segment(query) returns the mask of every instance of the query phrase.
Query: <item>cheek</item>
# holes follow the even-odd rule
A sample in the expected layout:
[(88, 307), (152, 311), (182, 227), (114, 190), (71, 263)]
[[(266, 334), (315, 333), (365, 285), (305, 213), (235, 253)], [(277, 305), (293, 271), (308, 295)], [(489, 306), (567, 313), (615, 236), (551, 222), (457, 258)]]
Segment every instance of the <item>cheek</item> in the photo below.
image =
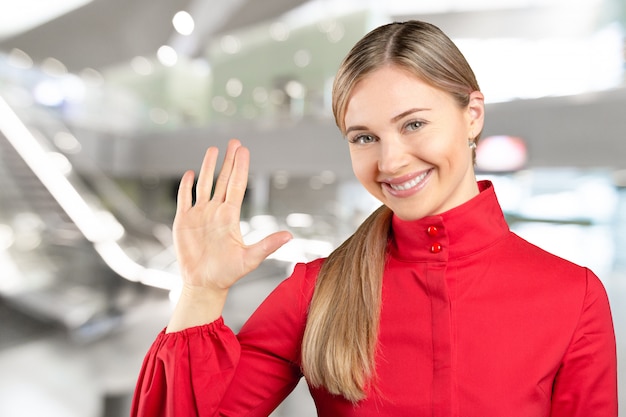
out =
[(376, 176), (375, 170), (376, 163), (371, 160), (367, 155), (362, 152), (351, 151), (350, 154), (353, 172), (359, 181), (363, 182)]
[(465, 140), (464, 142), (455, 146), (449, 150), (445, 160), (445, 166), (446, 176), (455, 181), (464, 176), (473, 167), (471, 151)]
[[(466, 160), (471, 160), (471, 154), (468, 143), (468, 139), (461, 128), (451, 132), (447, 132), (436, 140), (430, 141), (431, 146), (429, 150), (430, 155), (441, 164), (450, 167), (454, 167), (460, 164), (465, 164)], [(441, 138), (447, 138), (447, 140), (441, 140)]]

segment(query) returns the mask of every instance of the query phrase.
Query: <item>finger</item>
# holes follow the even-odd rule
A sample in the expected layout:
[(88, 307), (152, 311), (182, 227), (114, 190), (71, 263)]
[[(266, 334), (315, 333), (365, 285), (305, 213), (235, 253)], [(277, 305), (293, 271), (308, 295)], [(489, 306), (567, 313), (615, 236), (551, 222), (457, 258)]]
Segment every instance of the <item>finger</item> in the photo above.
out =
[(292, 239), (292, 235), (286, 231), (282, 231), (271, 234), (255, 244), (248, 246), (246, 257), (246, 260), (250, 269), (256, 268), (262, 261)]
[(228, 184), (225, 201), (236, 206), (241, 207), (243, 200), (247, 188), (250, 156), (249, 150), (245, 147), (241, 146), (236, 151), (232, 172)]
[(215, 188), (212, 199), (218, 201), (222, 202), (225, 200), (228, 184), (234, 163), (236, 151), (242, 145), (236, 138), (229, 141), (226, 153), (222, 167), (216, 182)]
[(185, 172), (180, 181), (177, 194), (177, 207), (176, 212), (177, 214), (188, 210), (192, 207), (192, 193), (194, 177), (194, 172), (190, 170)]
[(211, 196), (211, 191), (213, 187), (213, 181), (219, 150), (215, 147), (211, 147), (207, 149), (204, 157), (199, 175), (196, 190), (196, 201), (200, 202), (210, 200)]

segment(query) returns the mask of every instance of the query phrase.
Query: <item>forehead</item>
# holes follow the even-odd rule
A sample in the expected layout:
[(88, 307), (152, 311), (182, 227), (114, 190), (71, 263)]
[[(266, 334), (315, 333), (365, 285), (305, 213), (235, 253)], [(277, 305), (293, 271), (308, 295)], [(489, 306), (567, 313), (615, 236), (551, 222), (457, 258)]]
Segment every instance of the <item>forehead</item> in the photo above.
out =
[(435, 109), (451, 103), (453, 98), (446, 92), (430, 85), (414, 74), (405, 69), (395, 66), (387, 66), (372, 72), (361, 79), (353, 88), (348, 98), (344, 117), (346, 126), (352, 123), (362, 123), (375, 117), (392, 118), (410, 108), (424, 108)]

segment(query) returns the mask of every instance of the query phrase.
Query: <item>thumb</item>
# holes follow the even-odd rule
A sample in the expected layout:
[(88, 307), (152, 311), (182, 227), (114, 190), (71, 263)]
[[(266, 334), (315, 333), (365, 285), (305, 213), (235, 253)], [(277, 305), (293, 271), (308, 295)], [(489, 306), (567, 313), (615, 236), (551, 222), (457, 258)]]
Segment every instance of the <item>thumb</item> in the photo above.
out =
[(260, 241), (252, 245), (248, 246), (248, 256), (250, 260), (250, 263), (255, 265), (255, 267), (268, 257), (270, 255), (292, 239), (293, 237), (290, 232), (284, 231), (273, 233), (264, 238)]

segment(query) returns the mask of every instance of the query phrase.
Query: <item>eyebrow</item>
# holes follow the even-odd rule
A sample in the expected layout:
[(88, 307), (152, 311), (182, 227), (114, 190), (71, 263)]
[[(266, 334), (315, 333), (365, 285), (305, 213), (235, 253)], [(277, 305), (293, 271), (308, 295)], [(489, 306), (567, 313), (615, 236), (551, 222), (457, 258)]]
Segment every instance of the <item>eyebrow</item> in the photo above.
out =
[[(432, 109), (429, 108), (414, 108), (407, 110), (393, 117), (391, 120), (392, 123), (396, 122), (401, 119), (411, 114), (424, 111), (428, 111)], [(357, 126), (352, 126), (346, 129), (346, 134), (350, 133), (351, 131), (358, 130), (367, 130), (367, 126), (359, 125), (355, 125)]]

